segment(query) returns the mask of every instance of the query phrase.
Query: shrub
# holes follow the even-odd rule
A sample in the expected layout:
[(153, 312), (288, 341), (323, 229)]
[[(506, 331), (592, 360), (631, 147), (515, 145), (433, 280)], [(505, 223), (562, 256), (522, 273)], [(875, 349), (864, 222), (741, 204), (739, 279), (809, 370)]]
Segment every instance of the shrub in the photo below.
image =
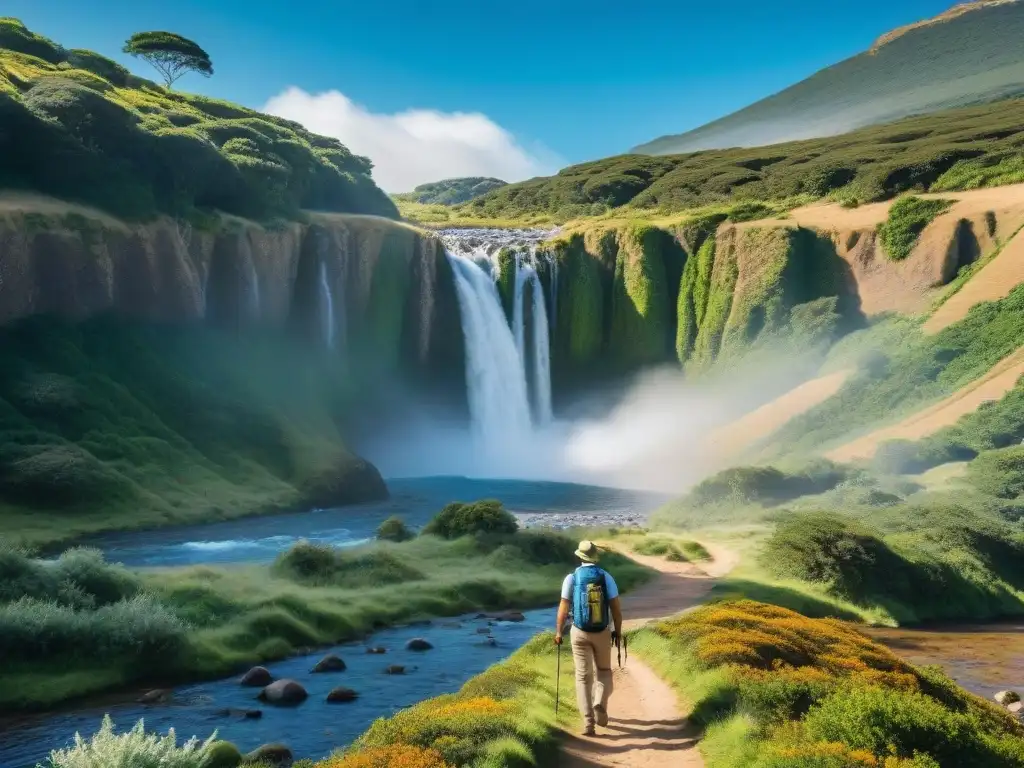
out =
[(126, 86), (130, 72), (124, 67), (113, 60), (91, 51), (80, 49), (73, 49), (68, 51), (67, 60), (73, 67), (91, 72), (115, 85), (122, 87)]
[(827, 585), (832, 592), (858, 600), (873, 589), (875, 578), (888, 579), (893, 575), (889, 570), (899, 559), (878, 536), (837, 515), (822, 512), (797, 515), (780, 522), (766, 544), (760, 559), (778, 574)]
[(376, 532), (376, 537), (381, 540), (396, 542), (402, 542), (412, 539), (413, 535), (402, 519), (396, 516), (392, 516), (381, 523)]
[(144, 723), (141, 719), (128, 733), (116, 734), (110, 716), (106, 715), (98, 732), (88, 740), (76, 733), (74, 746), (51, 752), (48, 763), (51, 768), (157, 768), (201, 768), (206, 751), (214, 742), (216, 733), (204, 742), (200, 742), (194, 737), (179, 746), (173, 728), (164, 736), (146, 733), (144, 729)]
[(484, 696), (471, 698), (456, 695), (438, 697), (398, 713), (391, 718), (377, 720), (356, 743), (357, 749), (370, 748), (383, 748), (389, 745), (404, 744), (437, 750), (447, 762), (457, 765), (471, 764), (477, 756), (482, 743), (502, 736), (513, 731), (515, 722), (523, 714), (510, 702), (500, 701)]
[(315, 768), (453, 768), (444, 759), (441, 753), (436, 750), (405, 744), (394, 744), (359, 750), (331, 757), (315, 763)]
[(239, 750), (233, 743), (225, 741), (213, 741), (207, 743), (203, 751), (202, 760), (198, 768), (236, 768), (242, 761), (243, 757)]
[(31, 558), (21, 551), (0, 542), (0, 603), (11, 602), (26, 598), (52, 602), (72, 608), (90, 608), (106, 605), (136, 596), (142, 589), (140, 580), (121, 565), (107, 564), (98, 550), (79, 548), (67, 550), (55, 561), (45, 561)]
[(326, 545), (300, 541), (278, 556), (273, 569), (279, 574), (300, 582), (318, 586), (333, 585), (351, 588), (368, 588), (424, 579), (424, 574), (411, 566), (404, 560), (389, 552), (376, 549), (348, 551)]
[(894, 261), (902, 261), (908, 257), (916, 244), (920, 234), (933, 219), (952, 205), (950, 200), (924, 199), (910, 195), (902, 197), (895, 201), (890, 208), (887, 221), (879, 227), (880, 240), (887, 255)]
[(824, 492), (833, 488), (845, 479), (847, 471), (827, 462), (808, 466), (803, 472), (790, 474), (771, 466), (759, 467), (736, 467), (724, 470), (698, 484), (687, 497), (687, 501), (696, 505), (703, 505), (731, 501), (779, 503), (805, 495)]
[(448, 505), (424, 527), (423, 534), (440, 536), (449, 540), (475, 534), (510, 534), (518, 531), (518, 523), (514, 515), (506, 511), (498, 500), (483, 500), (471, 503), (454, 502)]
[(139, 666), (156, 665), (165, 668), (185, 646), (189, 626), (151, 596), (143, 594), (103, 606), (95, 610), (79, 610), (54, 602), (25, 597), (0, 606), (0, 653), (10, 662), (51, 662), (58, 658), (64, 663), (74, 660), (86, 661), (133, 662)]
[(919, 692), (885, 689), (875, 686), (842, 688), (813, 707), (804, 722), (807, 733), (813, 739), (826, 742), (836, 742), (877, 755), (892, 753), (899, 757), (910, 758), (919, 753), (931, 755), (942, 765), (975, 765), (996, 766), (1009, 764), (999, 759), (980, 737), (974, 724), (964, 715), (952, 712), (933, 699)]

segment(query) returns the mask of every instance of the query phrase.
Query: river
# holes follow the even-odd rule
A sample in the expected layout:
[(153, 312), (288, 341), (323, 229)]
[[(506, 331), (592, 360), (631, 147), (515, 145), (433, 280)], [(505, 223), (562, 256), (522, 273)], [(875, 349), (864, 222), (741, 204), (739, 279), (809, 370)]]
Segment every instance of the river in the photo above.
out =
[[(510, 654), (540, 630), (554, 625), (553, 609), (530, 611), (522, 623), (492, 623), (471, 616), (434, 622), (429, 626), (399, 627), (378, 632), (367, 643), (389, 648), (387, 655), (367, 655), (364, 643), (351, 643), (266, 665), (276, 677), (292, 677), (308, 688), (310, 698), (294, 710), (262, 706), (255, 698), (258, 689), (239, 687), (237, 677), (177, 687), (170, 703), (144, 706), (125, 696), (107, 697), (64, 711), (6, 721), (0, 741), (0, 768), (25, 768), (45, 759), (51, 749), (70, 743), (76, 731), (89, 736), (98, 728), (104, 713), (110, 713), (120, 731), (144, 717), (147, 729), (162, 732), (173, 726), (180, 739), (209, 736), (214, 730), (246, 751), (268, 742), (286, 743), (298, 757), (319, 758), (352, 741), (375, 720), (418, 701), (457, 690), (465, 681)], [(89, 543), (104, 551), (108, 559), (137, 568), (269, 561), (300, 538), (349, 547), (371, 539), (380, 521), (398, 513), (412, 526), (422, 526), (448, 502), (498, 497), (509, 510), (536, 520), (548, 516), (562, 524), (600, 520), (641, 523), (664, 499), (662, 495), (564, 483), (442, 477), (388, 480), (391, 498), (385, 502), (163, 530), (119, 533), (97, 537)], [(327, 652), (340, 654), (349, 668), (342, 673), (310, 675), (308, 670)], [(325, 693), (339, 684), (358, 690), (360, 698), (351, 704), (326, 704)], [(404, 643), (412, 637), (426, 637), (436, 648), (423, 654), (404, 650)], [(261, 709), (263, 715), (255, 721), (217, 713), (224, 710)], [(408, 674), (394, 677), (383, 672), (391, 663), (409, 666)], [(494, 643), (477, 631), (486, 628)]]
[(938, 665), (963, 688), (990, 701), (996, 692), (1009, 689), (1024, 693), (1024, 621), (1010, 621), (976, 625), (961, 624), (930, 627), (926, 629), (888, 628), (873, 628), (865, 631), (873, 638), (883, 643), (909, 662), (916, 665)]

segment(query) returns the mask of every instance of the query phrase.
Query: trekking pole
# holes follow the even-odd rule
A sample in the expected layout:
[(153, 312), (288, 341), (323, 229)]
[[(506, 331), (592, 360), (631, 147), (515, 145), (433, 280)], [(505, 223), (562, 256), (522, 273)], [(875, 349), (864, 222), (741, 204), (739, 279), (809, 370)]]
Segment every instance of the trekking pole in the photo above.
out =
[(559, 704), (560, 682), (560, 664), (562, 645), (560, 642), (556, 655), (556, 675), (555, 698), (555, 713), (557, 718)]

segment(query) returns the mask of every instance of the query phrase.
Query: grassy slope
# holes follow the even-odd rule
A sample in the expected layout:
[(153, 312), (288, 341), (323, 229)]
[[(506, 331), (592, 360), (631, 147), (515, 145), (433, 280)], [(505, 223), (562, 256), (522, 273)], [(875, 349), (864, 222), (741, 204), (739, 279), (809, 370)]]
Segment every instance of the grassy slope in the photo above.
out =
[[(553, 588), (571, 565), (574, 541), (560, 534), (520, 532), (448, 541), (425, 535), (404, 544), (381, 544), (337, 551), (300, 544), (280, 557), (276, 565), (155, 570), (138, 575), (93, 560), (90, 568), (66, 566), (72, 582), (55, 580), (49, 592), (38, 587), (39, 578), (15, 556), (0, 549), (5, 582), (0, 592), (0, 635), (8, 665), (0, 676), (0, 710), (48, 707), (70, 697), (144, 681), (154, 683), (225, 676), (249, 665), (286, 656), (298, 648), (355, 639), (377, 627), (425, 616), (453, 615), (480, 609), (523, 608), (552, 604)], [(649, 571), (620, 557), (608, 555), (619, 581), (627, 590), (646, 580)], [(22, 594), (35, 598), (29, 602), (15, 602)]]
[(830, 135), (857, 127), (894, 120), (904, 116), (997, 99), (1020, 92), (1024, 72), (1024, 58), (1015, 42), (1024, 32), (1024, 6), (1018, 3), (978, 3), (978, 9), (960, 15), (946, 14), (941, 22), (909, 28), (869, 51), (837, 63), (780, 92), (732, 114), (684, 134), (663, 137), (635, 148), (635, 152), (659, 155), (722, 147), (759, 145), (807, 137)]
[(337, 502), (379, 497), (383, 486), (346, 449), (340, 433), (357, 384), (338, 362), (287, 338), (242, 336), (194, 328), (158, 328), (97, 319), (77, 326), (44, 319), (35, 319), (0, 330), (0, 526), (8, 536), (30, 545), (50, 544), (96, 530), (181, 524), (291, 508), (323, 492), (321, 477), (338, 480)]
[(397, 216), (395, 205), (371, 180), (371, 162), (350, 152), (336, 140), (310, 133), (298, 124), (226, 102), (169, 90), (133, 75), (113, 61), (90, 51), (68, 50), (32, 32), (15, 19), (0, 19), (0, 118), (6, 129), (0, 137), (0, 181), (4, 187), (18, 187), (95, 205), (122, 216), (144, 218), (160, 212), (193, 217), (197, 210), (215, 209), (259, 220), (296, 216), (301, 208)]
[(772, 201), (787, 206), (828, 196), (863, 202), (882, 200), (915, 189), (947, 191), (1010, 183), (1024, 179), (1019, 146), (1024, 101), (1010, 100), (909, 118), (890, 124), (863, 128), (841, 136), (778, 144), (759, 148), (710, 150), (697, 153), (659, 156), (624, 155), (571, 166), (552, 176), (511, 184), (449, 211), (450, 221), (460, 217), (535, 220), (541, 218), (560, 221), (592, 216), (651, 216), (738, 201)]

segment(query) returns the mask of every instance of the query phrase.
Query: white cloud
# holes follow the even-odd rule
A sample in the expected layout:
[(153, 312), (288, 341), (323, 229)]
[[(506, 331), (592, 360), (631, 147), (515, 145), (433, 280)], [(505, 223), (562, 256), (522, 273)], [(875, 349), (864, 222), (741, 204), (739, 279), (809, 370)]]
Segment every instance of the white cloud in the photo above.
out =
[(553, 173), (562, 165), (557, 155), (541, 147), (530, 151), (520, 145), (512, 134), (481, 113), (445, 112), (426, 109), (411, 109), (393, 114), (374, 113), (335, 90), (313, 95), (297, 87), (291, 87), (267, 102), (263, 111), (299, 122), (311, 131), (337, 138), (355, 153), (370, 157), (374, 164), (373, 176), (379, 185), (388, 192), (405, 192), (422, 183), (463, 176), (490, 176), (512, 181)]

